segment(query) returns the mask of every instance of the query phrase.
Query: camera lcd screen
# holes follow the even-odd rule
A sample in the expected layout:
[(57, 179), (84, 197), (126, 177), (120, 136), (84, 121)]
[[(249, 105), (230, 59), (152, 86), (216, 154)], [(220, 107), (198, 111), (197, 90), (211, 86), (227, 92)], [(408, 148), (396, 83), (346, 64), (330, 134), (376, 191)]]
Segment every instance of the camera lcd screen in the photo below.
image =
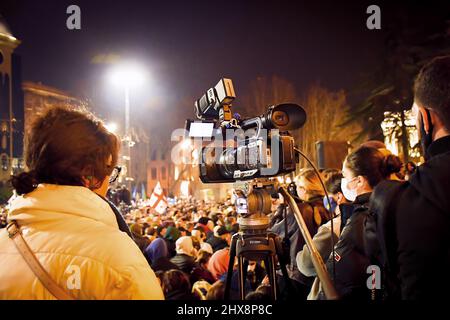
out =
[(214, 123), (212, 122), (194, 122), (190, 123), (189, 133), (189, 137), (193, 138), (202, 137), (212, 137), (213, 135)]

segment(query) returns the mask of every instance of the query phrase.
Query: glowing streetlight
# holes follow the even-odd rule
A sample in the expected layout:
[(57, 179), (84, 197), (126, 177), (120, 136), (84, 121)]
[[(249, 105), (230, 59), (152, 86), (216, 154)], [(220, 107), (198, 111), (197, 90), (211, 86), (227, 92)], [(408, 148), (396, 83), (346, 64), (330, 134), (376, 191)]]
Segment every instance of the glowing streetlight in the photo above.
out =
[(125, 178), (129, 182), (128, 185), (129, 189), (131, 189), (131, 181), (133, 180), (131, 177), (131, 148), (134, 144), (131, 138), (130, 131), (130, 89), (142, 86), (146, 81), (147, 77), (143, 68), (137, 64), (131, 63), (125, 63), (118, 65), (113, 69), (109, 75), (110, 82), (116, 86), (124, 89), (125, 95), (125, 133), (124, 138), (126, 154), (123, 158), (128, 161), (127, 170), (129, 178)]
[(112, 122), (113, 123), (107, 123), (105, 126), (108, 131), (112, 133), (117, 133), (118, 127), (118, 125), (117, 124)]
[(141, 86), (146, 82), (147, 77), (142, 67), (141, 67), (136, 64), (128, 63), (123, 64), (119, 65), (111, 71), (110, 78), (111, 82), (115, 85), (119, 87), (129, 88)]

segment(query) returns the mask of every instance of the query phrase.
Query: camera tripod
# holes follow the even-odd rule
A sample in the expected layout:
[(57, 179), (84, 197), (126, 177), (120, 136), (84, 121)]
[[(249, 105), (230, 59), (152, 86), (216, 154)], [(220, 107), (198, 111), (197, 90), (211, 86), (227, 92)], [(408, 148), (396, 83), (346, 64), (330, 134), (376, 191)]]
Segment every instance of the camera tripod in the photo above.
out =
[(247, 234), (240, 232), (235, 234), (232, 238), (230, 249), (230, 259), (229, 263), (224, 296), (225, 300), (229, 300), (230, 296), (231, 283), (233, 274), (233, 267), (236, 256), (238, 260), (238, 280), (240, 297), (241, 301), (245, 299), (245, 282), (247, 275), (248, 261), (263, 261), (268, 275), (271, 291), (271, 297), (276, 301), (279, 295), (277, 283), (276, 268), (276, 261), (278, 260), (286, 285), (291, 286), (286, 267), (286, 261), (280, 238), (276, 235), (272, 233), (262, 234)]
[(279, 296), (276, 272), (276, 261), (278, 261), (288, 291), (294, 292), (292, 283), (288, 275), (286, 267), (289, 255), (285, 254), (289, 246), (287, 239), (282, 243), (277, 235), (267, 232), (269, 221), (267, 214), (271, 212), (271, 197), (277, 193), (282, 194), (284, 201), (283, 213), (285, 222), (285, 237), (287, 237), (286, 206), (290, 207), (299, 227), (301, 233), (311, 254), (311, 258), (327, 299), (337, 299), (338, 295), (333, 285), (321, 256), (314, 244), (300, 211), (292, 195), (275, 181), (261, 179), (253, 182), (252, 189), (247, 198), (247, 211), (243, 210), (243, 215), (239, 222), (241, 231), (233, 236), (230, 248), (230, 257), (225, 288), (224, 299), (229, 300), (235, 258), (238, 257), (238, 276), (240, 299), (245, 300), (245, 283), (248, 265), (248, 261), (264, 261), (270, 284), (272, 299), (276, 300)]

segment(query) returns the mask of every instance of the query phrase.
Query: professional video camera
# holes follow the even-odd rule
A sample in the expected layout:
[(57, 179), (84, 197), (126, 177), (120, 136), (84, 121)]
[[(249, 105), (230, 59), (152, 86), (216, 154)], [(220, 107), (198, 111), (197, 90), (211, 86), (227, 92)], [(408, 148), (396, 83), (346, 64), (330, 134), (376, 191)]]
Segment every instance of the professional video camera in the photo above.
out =
[[(287, 204), (291, 207), (310, 251), (320, 279), (324, 286), (327, 297), (334, 298), (336, 295), (322, 260), (313, 243), (304, 221), (292, 195), (273, 177), (294, 172), (298, 161), (298, 154), (303, 154), (295, 147), (293, 138), (288, 131), (302, 127), (306, 121), (306, 112), (299, 105), (288, 103), (272, 106), (262, 115), (248, 119), (243, 119), (237, 114), (232, 115), (231, 105), (236, 97), (231, 79), (222, 78), (214, 88), (208, 89), (204, 95), (195, 102), (195, 111), (198, 121), (186, 120), (187, 138), (195, 140), (200, 139), (199, 154), (200, 178), (203, 183), (213, 183), (236, 182), (244, 185), (243, 189), (235, 188), (236, 204), (240, 229), (232, 238), (228, 272), (225, 289), (225, 299), (229, 298), (234, 261), (236, 256), (238, 261), (240, 296), (243, 300), (245, 296), (244, 285), (249, 261), (264, 261), (269, 279), (272, 298), (277, 299), (278, 293), (276, 275), (276, 266), (278, 262), (288, 288), (292, 289), (287, 272), (286, 265), (287, 261), (286, 254), (289, 249), (281, 241), (277, 235), (268, 232), (272, 198), (282, 194), (285, 202), (284, 211), (285, 216)], [(205, 146), (205, 138), (213, 143)], [(255, 180), (246, 183), (250, 178)]]
[(295, 171), (297, 157), (294, 151), (294, 140), (288, 131), (302, 127), (306, 120), (306, 114), (303, 108), (298, 105), (289, 103), (281, 104), (269, 107), (266, 113), (258, 117), (242, 120), (238, 114), (232, 115), (231, 105), (236, 96), (231, 79), (222, 78), (215, 87), (211, 88), (199, 99), (195, 103), (195, 111), (198, 121), (186, 120), (186, 128), (189, 133), (189, 138), (213, 139), (213, 143), (206, 146), (202, 145), (199, 156), (200, 162), (200, 178), (203, 183), (234, 182), (238, 180), (247, 180), (262, 177), (273, 177)]

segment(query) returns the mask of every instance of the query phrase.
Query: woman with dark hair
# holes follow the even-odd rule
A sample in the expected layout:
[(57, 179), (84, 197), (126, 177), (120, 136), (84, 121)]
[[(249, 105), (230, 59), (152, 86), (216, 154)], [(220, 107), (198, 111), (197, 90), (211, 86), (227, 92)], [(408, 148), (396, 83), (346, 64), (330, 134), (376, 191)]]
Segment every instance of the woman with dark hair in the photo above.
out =
[(183, 272), (179, 270), (170, 270), (165, 272), (162, 278), (162, 286), (165, 297), (168, 300), (199, 300), (199, 297), (191, 292), (191, 285), (188, 276)]
[(12, 184), (18, 196), (12, 201), (8, 217), (9, 226), (0, 232), (0, 299), (164, 299), (162, 291), (157, 279), (142, 253), (130, 237), (119, 229), (118, 222), (111, 207), (105, 200), (109, 182), (116, 178), (116, 167), (120, 141), (115, 135), (107, 130), (103, 123), (87, 111), (65, 107), (52, 107), (42, 114), (37, 115), (25, 137), (24, 155), (27, 171), (12, 178)]
[(369, 214), (368, 207), (371, 194), (375, 186), (382, 181), (390, 178), (392, 174), (400, 171), (402, 164), (397, 156), (390, 154), (386, 156), (380, 151), (374, 148), (362, 147), (348, 155), (343, 163), (341, 186), (342, 191), (346, 199), (353, 201), (349, 210), (341, 211), (341, 232), (339, 240), (336, 244), (334, 257), (331, 255), (327, 262), (327, 267), (330, 274), (334, 279), (335, 286), (341, 299), (364, 300), (370, 300), (376, 296), (375, 288), (368, 288), (366, 283), (368, 278), (367, 269), (371, 264), (370, 259), (366, 256), (364, 242), (364, 226)]

